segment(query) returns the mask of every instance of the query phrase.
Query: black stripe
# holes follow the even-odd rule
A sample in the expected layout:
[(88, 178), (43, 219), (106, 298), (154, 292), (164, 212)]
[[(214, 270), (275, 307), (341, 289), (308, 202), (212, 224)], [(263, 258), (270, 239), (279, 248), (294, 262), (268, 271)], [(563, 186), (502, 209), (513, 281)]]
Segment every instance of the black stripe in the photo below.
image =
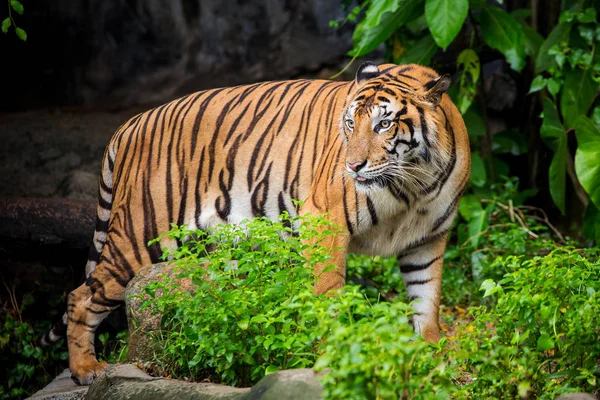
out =
[(370, 197), (368, 196), (366, 196), (367, 206), (371, 217), (372, 223), (373, 226), (377, 224), (378, 222), (378, 218), (377, 216), (375, 207)]
[(426, 279), (424, 280), (415, 280), (406, 282), (406, 286), (419, 285), (427, 284), (428, 283), (432, 281), (432, 279)]
[(400, 265), (400, 269), (402, 273), (409, 273), (418, 271), (422, 271), (428, 268), (435, 262), (439, 260), (442, 256), (438, 256), (430, 261), (425, 263), (418, 264), (410, 263)]

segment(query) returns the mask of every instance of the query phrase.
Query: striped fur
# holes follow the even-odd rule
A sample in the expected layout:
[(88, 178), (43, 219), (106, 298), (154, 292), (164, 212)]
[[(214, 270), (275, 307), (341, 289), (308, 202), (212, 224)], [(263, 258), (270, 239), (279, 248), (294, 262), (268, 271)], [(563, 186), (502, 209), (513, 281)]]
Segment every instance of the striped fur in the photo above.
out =
[[(439, 339), (438, 318), (443, 253), (447, 236), (470, 170), (468, 137), (461, 116), (445, 93), (450, 80), (438, 76), (433, 70), (415, 65), (365, 65), (359, 69), (355, 82), (301, 80), (264, 83), (203, 91), (187, 96), (133, 117), (116, 132), (105, 151), (100, 179), (97, 223), (86, 271), (87, 281), (69, 295), (67, 336), (73, 380), (88, 385), (106, 366), (97, 362), (93, 345), (95, 329), (103, 319), (122, 303), (126, 285), (141, 267), (159, 261), (160, 247), (175, 247), (176, 243), (167, 241), (147, 247), (146, 243), (168, 229), (172, 222), (203, 230), (222, 223), (235, 223), (258, 215), (274, 219), (284, 210), (292, 214), (328, 212), (332, 220), (347, 230), (331, 239), (334, 261), (340, 268), (322, 274), (314, 287), (318, 294), (344, 286), (346, 252), (397, 255), (410, 297), (416, 299), (414, 326), (428, 340)], [(296, 209), (291, 199), (304, 200), (302, 208)], [(47, 340), (57, 338), (54, 331)]]

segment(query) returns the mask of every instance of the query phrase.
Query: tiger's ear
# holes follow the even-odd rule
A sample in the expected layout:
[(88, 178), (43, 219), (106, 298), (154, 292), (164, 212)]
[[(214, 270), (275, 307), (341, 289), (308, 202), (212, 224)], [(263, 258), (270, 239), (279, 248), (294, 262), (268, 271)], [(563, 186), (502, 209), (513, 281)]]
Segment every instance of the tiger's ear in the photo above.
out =
[(451, 81), (450, 75), (446, 74), (438, 78), (431, 80), (424, 85), (425, 93), (425, 98), (435, 106), (437, 106), (440, 102), (443, 94), (446, 93), (450, 85)]
[(372, 62), (368, 61), (360, 66), (357, 71), (355, 80), (356, 84), (360, 86), (360, 85), (364, 84), (367, 80), (374, 78), (380, 75), (377, 65)]

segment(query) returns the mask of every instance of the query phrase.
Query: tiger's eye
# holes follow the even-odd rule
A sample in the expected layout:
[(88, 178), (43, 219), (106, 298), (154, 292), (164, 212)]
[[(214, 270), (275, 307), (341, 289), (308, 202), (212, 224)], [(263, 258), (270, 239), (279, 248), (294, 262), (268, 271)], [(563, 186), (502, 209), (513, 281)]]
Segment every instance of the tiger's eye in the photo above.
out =
[(350, 119), (347, 119), (346, 122), (347, 127), (351, 130), (353, 130), (354, 126), (354, 121)]
[(386, 129), (390, 127), (391, 123), (389, 120), (382, 120), (380, 123), (381, 128)]

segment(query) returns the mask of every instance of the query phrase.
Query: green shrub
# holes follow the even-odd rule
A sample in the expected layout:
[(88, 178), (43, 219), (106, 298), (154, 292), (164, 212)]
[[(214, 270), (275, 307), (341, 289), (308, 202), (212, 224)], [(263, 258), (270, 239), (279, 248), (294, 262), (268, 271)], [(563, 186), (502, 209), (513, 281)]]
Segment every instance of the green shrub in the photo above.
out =
[(463, 388), (473, 397), (488, 396), (496, 398), (506, 398), (525, 397), (532, 394), (539, 398), (553, 399), (557, 394), (575, 391), (592, 392), (599, 389), (600, 365), (600, 265), (598, 259), (598, 249), (585, 251), (571, 248), (558, 248), (546, 255), (529, 258), (521, 256), (510, 256), (498, 258), (491, 266), (507, 273), (498, 283), (487, 279), (482, 285), (485, 295), (494, 297), (495, 301), (488, 311), (483, 307), (471, 309), (475, 321), (464, 330), (465, 335), (459, 338), (455, 352), (448, 353), (450, 357), (466, 361), (467, 368), (460, 373), (477, 378)]

